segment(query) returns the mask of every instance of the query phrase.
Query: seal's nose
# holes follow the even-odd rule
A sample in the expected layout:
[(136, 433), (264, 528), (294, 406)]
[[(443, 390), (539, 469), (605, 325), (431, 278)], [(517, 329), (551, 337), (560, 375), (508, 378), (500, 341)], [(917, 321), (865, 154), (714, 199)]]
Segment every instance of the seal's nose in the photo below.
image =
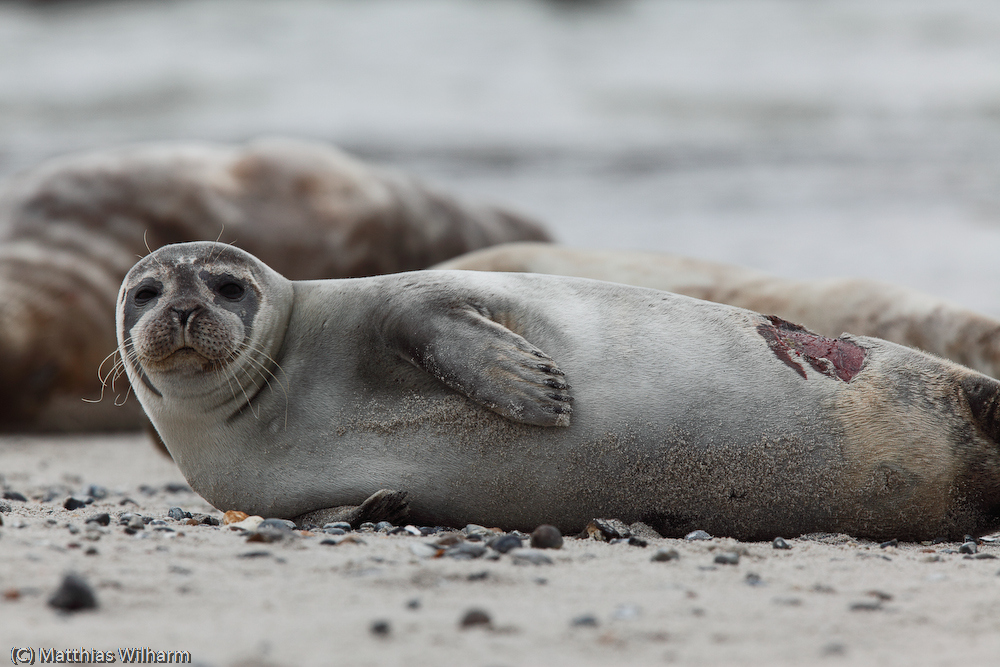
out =
[(195, 312), (200, 309), (198, 306), (184, 307), (176, 307), (176, 306), (170, 309), (177, 314), (179, 322), (182, 327), (185, 327), (191, 315)]

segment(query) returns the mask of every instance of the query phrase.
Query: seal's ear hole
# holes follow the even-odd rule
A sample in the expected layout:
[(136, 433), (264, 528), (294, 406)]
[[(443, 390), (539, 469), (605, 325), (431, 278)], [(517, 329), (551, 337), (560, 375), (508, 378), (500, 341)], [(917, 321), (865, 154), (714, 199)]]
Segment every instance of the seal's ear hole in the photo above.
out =
[(1000, 383), (990, 378), (983, 376), (971, 376), (961, 379), (961, 386), (975, 422), (984, 433), (996, 442), (1000, 444)]
[(246, 289), (241, 285), (233, 281), (229, 281), (223, 283), (216, 287), (216, 292), (225, 298), (232, 300), (237, 300), (243, 297)]
[(145, 286), (138, 289), (134, 294), (133, 299), (136, 305), (142, 306), (158, 296), (159, 296), (159, 291), (153, 287)]

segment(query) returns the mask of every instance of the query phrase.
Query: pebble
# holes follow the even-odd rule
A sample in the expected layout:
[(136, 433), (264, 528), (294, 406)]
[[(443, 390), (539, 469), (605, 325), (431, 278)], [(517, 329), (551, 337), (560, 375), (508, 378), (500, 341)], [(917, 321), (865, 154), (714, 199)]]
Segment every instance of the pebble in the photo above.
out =
[(436, 546), (420, 542), (413, 542), (408, 546), (411, 553), (421, 559), (433, 558), (439, 555), (443, 551)]
[(374, 528), (376, 532), (388, 532), (394, 529), (395, 527), (393, 524), (387, 521), (381, 521), (375, 524)]
[(22, 502), (27, 502), (27, 498), (22, 494), (18, 492), (12, 491), (7, 491), (3, 493), (3, 498), (7, 500), (12, 500)]
[(94, 523), (103, 526), (110, 526), (110, 515), (107, 513), (102, 513), (100, 514), (94, 515), (88, 518), (85, 523)]
[(423, 536), (424, 534), (421, 529), (415, 526), (411, 525), (404, 526), (404, 531), (412, 535), (417, 536)]
[(480, 544), (467, 542), (463, 542), (449, 548), (445, 551), (444, 555), (451, 558), (459, 560), (469, 560), (482, 557), (488, 551), (487, 547)]
[(364, 532), (373, 532), (375, 529), (375, 524), (371, 522), (365, 522), (360, 524), (357, 530)]
[(97, 485), (91, 485), (87, 488), (86, 495), (97, 500), (101, 500), (106, 498), (109, 494), (108, 490), (105, 487)]
[(346, 531), (340, 528), (324, 528), (322, 532), (327, 534), (336, 535), (345, 535)]
[(164, 485), (163, 490), (169, 493), (193, 493), (193, 491), (189, 485), (184, 483), (173, 482), (175, 483), (168, 483)]
[(389, 635), (391, 631), (391, 627), (389, 622), (385, 620), (375, 620), (370, 627), (370, 631), (374, 636), (385, 637)]
[(676, 549), (668, 548), (662, 548), (657, 550), (651, 559), (654, 562), (663, 562), (675, 560), (678, 560), (680, 556)]
[(246, 552), (237, 555), (238, 558), (251, 559), (270, 557), (271, 553), (267, 551), (261, 550)]
[(974, 559), (983, 560), (990, 560), (997, 559), (996, 555), (985, 553), (977, 553), (974, 557)]
[(895, 538), (884, 542), (879, 545), (881, 549), (898, 546), (898, 539)]
[(167, 517), (176, 521), (180, 521), (192, 518), (192, 513), (185, 511), (179, 507), (171, 507), (168, 511)]
[(468, 538), (476, 538), (486, 540), (491, 539), (497, 535), (497, 533), (486, 527), (474, 524), (468, 524), (461, 530)]
[(959, 553), (966, 554), (977, 554), (977, 544), (973, 541), (967, 541), (959, 547)]
[(484, 570), (484, 571), (469, 574), (466, 578), (469, 581), (479, 581), (487, 579), (489, 576), (489, 571)]
[(461, 543), (465, 541), (461, 534), (455, 533), (449, 533), (437, 539), (434, 543), (439, 546), (453, 546)]
[(244, 512), (235, 510), (229, 510), (224, 513), (222, 521), (223, 525), (228, 525), (240, 523), (249, 518), (249, 515)]
[(248, 536), (247, 542), (258, 542), (271, 543), (280, 541), (294, 536), (293, 528), (291, 528), (286, 524), (291, 523), (281, 519), (267, 519), (261, 521), (254, 532)]
[(753, 573), (748, 573), (745, 578), (745, 583), (751, 586), (760, 586), (765, 585), (765, 583), (759, 574)]
[(564, 542), (562, 534), (555, 526), (544, 524), (539, 526), (531, 533), (530, 542), (530, 547), (538, 549), (558, 549), (562, 548)]
[(489, 614), (481, 609), (469, 609), (463, 616), (459, 624), (461, 629), (476, 627), (490, 627), (492, 623)]
[(788, 550), (792, 548), (787, 542), (786, 540), (781, 537), (775, 537), (771, 544), (774, 549), (784, 550)]
[(254, 515), (237, 522), (228, 524), (228, 528), (233, 529), (240, 529), (252, 532), (256, 530), (263, 523), (264, 519), (260, 516)]
[(734, 552), (724, 552), (717, 554), (714, 558), (714, 562), (718, 564), (729, 565), (737, 565), (739, 562), (739, 554)]
[(553, 564), (553, 560), (541, 550), (533, 549), (527, 549), (524, 548), (516, 550), (511, 554), (512, 562), (517, 565), (529, 564), (538, 565), (549, 565)]
[(64, 576), (60, 586), (48, 600), (48, 605), (57, 609), (68, 612), (74, 612), (97, 607), (97, 600), (91, 588), (83, 578), (73, 573), (69, 573)]
[(518, 536), (511, 534), (505, 534), (489, 541), (488, 546), (499, 553), (507, 553), (514, 549), (522, 548), (522, 541)]
[(406, 602), (406, 608), (412, 610), (416, 610), (420, 609), (422, 604), (420, 598), (412, 598)]
[(571, 620), (571, 626), (578, 627), (597, 627), (599, 623), (598, 619), (593, 615), (589, 614), (585, 614), (576, 617)]
[(342, 522), (335, 522), (324, 524), (323, 531), (326, 531), (330, 529), (337, 529), (341, 530), (345, 532), (350, 532), (352, 529), (350, 523), (341, 521)]
[(0, 501), (0, 513), (8, 513), (11, 511), (12, 507), (9, 502), (4, 501)]
[(852, 603), (849, 608), (852, 611), (877, 611), (882, 609), (882, 604), (881, 600), (868, 600)]
[(627, 543), (631, 546), (639, 547), (644, 548), (648, 546), (648, 542), (644, 539), (634, 536), (628, 537)]
[(87, 506), (86, 502), (73, 497), (69, 497), (64, 501), (63, 506), (66, 510), (73, 511)]
[[(191, 518), (187, 521), (191, 525), (202, 525), (219, 526), (221, 521), (217, 517), (201, 513), (192, 513)], [(196, 523), (191, 524), (192, 520)]]
[(710, 540), (712, 537), (709, 533), (703, 530), (695, 530), (685, 535), (684, 539), (688, 541)]
[(610, 541), (616, 539), (627, 538), (631, 536), (631, 531), (626, 523), (613, 519), (595, 519), (589, 522), (584, 531), (586, 536), (597, 541)]

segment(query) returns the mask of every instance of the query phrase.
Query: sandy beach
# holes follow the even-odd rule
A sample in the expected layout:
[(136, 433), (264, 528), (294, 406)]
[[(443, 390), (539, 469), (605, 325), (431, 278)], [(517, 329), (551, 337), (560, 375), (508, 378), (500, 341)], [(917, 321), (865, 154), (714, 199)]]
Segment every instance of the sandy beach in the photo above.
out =
[[(258, 665), (434, 665), (452, 661), (476, 665), (801, 665), (953, 665), (995, 660), (1000, 648), (1000, 542), (983, 542), (975, 555), (959, 553), (959, 543), (885, 546), (840, 535), (788, 536), (789, 550), (719, 538), (707, 540), (649, 539), (646, 546), (567, 538), (560, 550), (518, 550), (462, 560), (417, 545), (433, 545), (452, 532), (421, 536), (356, 531), (342, 535), (290, 533), (277, 542), (252, 542), (245, 531), (169, 519), (169, 508), (223, 517), (188, 489), (175, 466), (139, 435), (78, 438), (7, 437), (0, 441), (0, 468), (6, 490), (23, 494), (28, 501), (6, 500), (0, 530), (0, 642), (7, 648), (55, 649), (189, 651), (195, 664), (228, 667)], [(47, 604), (67, 572), (79, 573), (93, 590), (98, 607), (76, 612), (58, 611)], [(128, 531), (119, 518), (128, 512), (153, 519), (141, 529)], [(461, 627), (467, 612), (483, 610), (490, 623)], [(63, 508), (68, 497), (83, 499), (108, 494), (73, 512)], [(659, 550), (676, 550), (676, 559), (653, 560)], [(720, 554), (739, 556), (736, 564), (715, 562)], [(85, 521), (107, 512), (109, 526)], [(551, 563), (532, 564), (539, 553)]]

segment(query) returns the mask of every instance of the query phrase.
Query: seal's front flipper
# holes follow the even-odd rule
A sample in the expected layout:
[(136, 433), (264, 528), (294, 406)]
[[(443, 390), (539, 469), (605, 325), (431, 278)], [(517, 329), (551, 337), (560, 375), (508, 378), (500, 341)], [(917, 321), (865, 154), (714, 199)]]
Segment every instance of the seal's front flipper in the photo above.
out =
[(569, 426), (572, 400), (565, 375), (550, 357), (519, 335), (490, 318), (485, 308), (463, 304), (445, 308), (428, 308), (421, 316), (409, 311), (408, 316), (387, 321), (387, 339), (401, 356), (434, 376), (450, 387), (510, 420), (540, 426)]
[(395, 525), (399, 524), (408, 516), (409, 506), (406, 497), (408, 492), (383, 489), (375, 493), (358, 506), (341, 506), (316, 510), (296, 517), (294, 521), (298, 526), (311, 525), (323, 526), (327, 523), (340, 522), (348, 522), (354, 529), (366, 522), (377, 523), (381, 521), (387, 521)]

